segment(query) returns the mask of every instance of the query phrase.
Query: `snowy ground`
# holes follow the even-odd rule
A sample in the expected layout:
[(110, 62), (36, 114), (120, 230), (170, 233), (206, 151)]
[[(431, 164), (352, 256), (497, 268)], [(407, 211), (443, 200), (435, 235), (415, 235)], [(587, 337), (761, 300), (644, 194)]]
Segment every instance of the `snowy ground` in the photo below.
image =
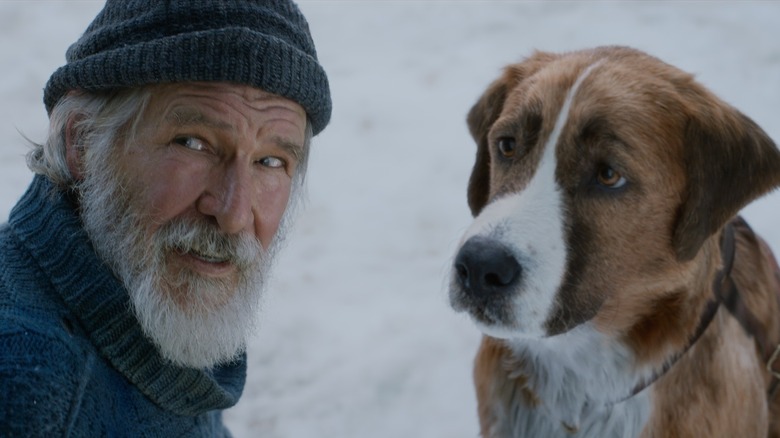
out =
[[(309, 176), (309, 202), (276, 274), (273, 290), (264, 310), (262, 328), (250, 347), (249, 379), (242, 401), (225, 415), (236, 437), (476, 437), (477, 427), (470, 369), (479, 335), (466, 319), (450, 311), (443, 279), (457, 239), (470, 220), (464, 195), (474, 149), (463, 121), (468, 108), (503, 65), (520, 59), (535, 49), (568, 50), (603, 44), (634, 45), (697, 75), (703, 83), (758, 122), (776, 140), (780, 140), (780, 2), (652, 2), (302, 1), (323, 63), (330, 77), (335, 106), (331, 124), (315, 142)], [(21, 134), (38, 141), (44, 138), (46, 119), (40, 92), (52, 71), (64, 61), (64, 50), (83, 31), (102, 3), (86, 1), (4, 1), (0, 5), (0, 216), (4, 218), (32, 178), (23, 161), (26, 146)], [(780, 253), (780, 192), (752, 204), (744, 214)]]

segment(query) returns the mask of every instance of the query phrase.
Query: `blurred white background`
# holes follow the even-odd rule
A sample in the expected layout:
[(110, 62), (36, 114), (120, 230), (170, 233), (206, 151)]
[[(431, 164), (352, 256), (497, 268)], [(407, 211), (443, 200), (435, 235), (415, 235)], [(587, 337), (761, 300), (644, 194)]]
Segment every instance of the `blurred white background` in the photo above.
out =
[[(503, 66), (530, 54), (533, 49), (560, 51), (609, 44), (636, 46), (698, 76), (699, 80), (761, 125), (777, 142), (780, 138), (780, 2), (663, 2), (301, 1), (333, 90), (334, 110), (330, 126), (315, 139), (308, 178), (308, 202), (277, 270), (260, 329), (251, 346), (248, 384), (240, 403), (225, 414), (235, 437), (477, 437), (476, 407), (471, 381), (471, 363), (480, 336), (467, 319), (449, 309), (444, 279), (458, 238), (470, 221), (464, 193), (475, 150), (464, 123), (467, 110)], [(5, 1), (0, 1), (0, 214), (4, 220), (32, 177), (24, 164), (25, 136), (37, 142), (44, 139), (47, 122), (41, 91), (51, 73), (64, 62), (65, 49), (80, 35), (103, 4), (95, 1)], [(780, 253), (780, 193), (776, 192), (749, 206), (744, 213), (753, 226)]]

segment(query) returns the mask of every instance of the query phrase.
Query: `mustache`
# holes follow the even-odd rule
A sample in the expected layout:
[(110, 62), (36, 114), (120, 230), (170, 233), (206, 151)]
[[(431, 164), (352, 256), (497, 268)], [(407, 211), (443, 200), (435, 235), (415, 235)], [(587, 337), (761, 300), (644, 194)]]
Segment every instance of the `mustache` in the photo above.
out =
[(183, 254), (189, 253), (205, 260), (217, 263), (227, 263), (231, 264), (240, 270), (245, 271), (261, 265), (266, 256), (266, 252), (258, 239), (248, 233), (234, 234), (228, 234), (220, 230), (217, 225), (201, 220), (189, 218), (176, 218), (161, 226), (155, 233), (153, 240), (154, 244), (158, 249), (157, 254), (163, 254), (169, 251), (174, 251)]

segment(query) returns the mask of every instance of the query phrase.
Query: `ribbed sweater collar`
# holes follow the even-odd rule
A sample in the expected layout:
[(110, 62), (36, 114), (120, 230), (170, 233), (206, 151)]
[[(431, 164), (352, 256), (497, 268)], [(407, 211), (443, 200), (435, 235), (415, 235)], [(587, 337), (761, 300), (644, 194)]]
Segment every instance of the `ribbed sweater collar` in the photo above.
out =
[(25, 194), (11, 212), (9, 222), (23, 244), (30, 252), (70, 310), (77, 317), (102, 356), (159, 407), (179, 415), (197, 415), (211, 410), (228, 408), (236, 403), (242, 392), (246, 375), (246, 356), (232, 364), (209, 370), (199, 370), (174, 366), (161, 357), (153, 343), (145, 336), (130, 308), (128, 293), (106, 265), (99, 260), (86, 234), (73, 204), (44, 177), (36, 176)]

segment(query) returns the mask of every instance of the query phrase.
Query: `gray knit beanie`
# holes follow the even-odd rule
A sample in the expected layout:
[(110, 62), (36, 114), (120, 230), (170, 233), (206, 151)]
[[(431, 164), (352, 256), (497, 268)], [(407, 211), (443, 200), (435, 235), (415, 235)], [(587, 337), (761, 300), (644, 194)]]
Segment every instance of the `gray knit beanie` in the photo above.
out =
[(306, 111), (316, 135), (328, 124), (331, 114), (331, 99), (327, 77), (318, 60), (307, 22), (292, 0), (107, 0), (106, 4), (78, 41), (69, 48), (66, 54), (67, 64), (55, 71), (44, 89), (44, 102), (49, 115), (58, 101), (70, 90), (77, 89), (96, 91), (172, 82), (199, 81), (222, 81), (250, 85), (298, 102)]

